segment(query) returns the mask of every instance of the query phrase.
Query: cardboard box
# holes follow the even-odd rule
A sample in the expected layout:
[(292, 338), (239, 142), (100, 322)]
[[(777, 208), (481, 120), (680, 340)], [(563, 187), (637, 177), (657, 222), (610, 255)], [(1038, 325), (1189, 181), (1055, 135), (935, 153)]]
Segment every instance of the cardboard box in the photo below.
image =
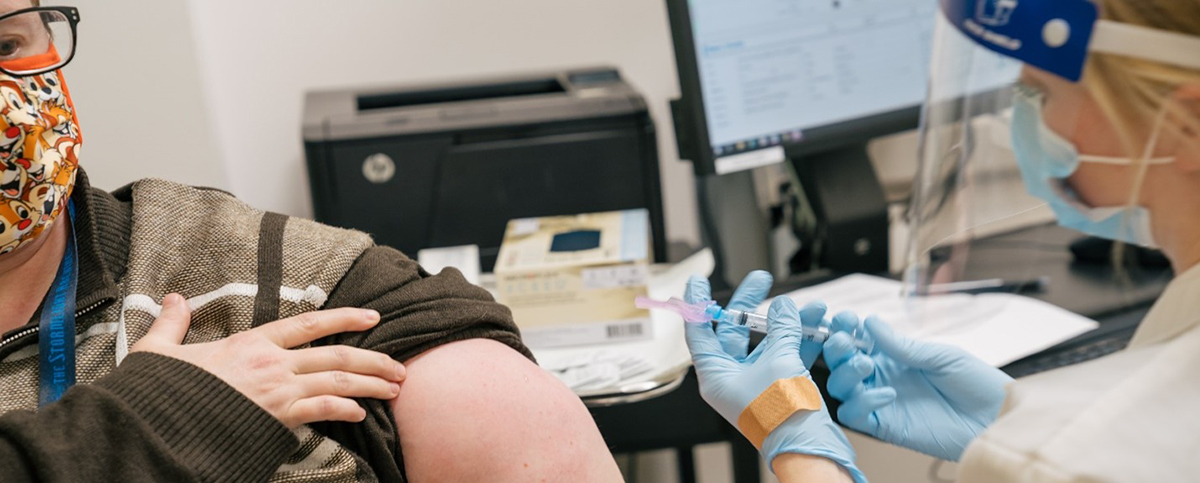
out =
[(646, 209), (615, 212), (512, 220), (508, 224), (494, 271), (500, 301), (511, 309), (526, 344), (532, 347), (554, 347), (645, 339), (652, 335), (649, 312), (634, 307), (634, 297), (647, 294), (650, 247), (649, 218)]

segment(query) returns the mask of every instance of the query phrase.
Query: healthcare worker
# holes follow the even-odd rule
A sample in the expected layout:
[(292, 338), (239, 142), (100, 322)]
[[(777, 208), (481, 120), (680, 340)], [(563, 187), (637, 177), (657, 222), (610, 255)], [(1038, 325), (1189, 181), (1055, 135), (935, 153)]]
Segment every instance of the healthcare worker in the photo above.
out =
[[(953, 346), (919, 341), (917, 337), (1002, 310), (1005, 297), (913, 296), (900, 316), (859, 318), (847, 312), (832, 318), (833, 335), (822, 346), (831, 372), (826, 391), (843, 402), (838, 411), (840, 423), (882, 440), (959, 464), (959, 482), (1196, 481), (1200, 476), (1200, 210), (1200, 0), (941, 0), (933, 53), (930, 86), (922, 120), (921, 162), (909, 215), (913, 233), (905, 281), (910, 294), (922, 294), (930, 285), (971, 279), (986, 270), (1008, 274), (1036, 273), (1036, 260), (1011, 259), (988, 268), (974, 252), (1005, 249), (981, 235), (1000, 233), (1004, 225), (1047, 205), (1062, 226), (1125, 244), (1160, 248), (1169, 258), (1177, 276), (1139, 327), (1127, 349), (1113, 355), (1014, 381), (996, 368)], [(756, 444), (781, 481), (865, 481), (854, 463), (854, 452), (819, 401), (813, 401), (807, 370), (818, 349), (800, 344), (800, 326), (823, 324), (825, 308), (817, 302), (799, 311), (789, 300), (776, 300), (770, 308), (768, 337), (747, 355), (747, 332), (735, 327), (688, 324), (686, 333), (704, 399)], [(769, 275), (754, 272), (740, 287), (730, 307), (751, 310), (763, 299), (771, 283)], [(1002, 185), (1013, 163), (1029, 197), (1016, 196)], [(708, 282), (693, 278), (686, 295), (690, 303), (709, 299)]]

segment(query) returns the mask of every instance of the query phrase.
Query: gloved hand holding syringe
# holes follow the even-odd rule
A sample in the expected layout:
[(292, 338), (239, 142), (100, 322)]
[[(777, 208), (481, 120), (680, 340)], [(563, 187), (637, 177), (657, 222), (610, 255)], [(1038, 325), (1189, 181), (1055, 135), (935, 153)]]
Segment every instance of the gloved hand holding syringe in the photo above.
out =
[[(642, 309), (658, 309), (671, 311), (680, 315), (688, 323), (701, 323), (722, 322), (747, 327), (752, 332), (766, 335), (768, 326), (768, 316), (751, 312), (723, 308), (712, 301), (696, 304), (690, 304), (679, 298), (673, 297), (667, 301), (660, 301), (640, 296), (635, 298), (635, 305)], [(803, 342), (822, 344), (828, 339), (831, 334), (830, 330), (827, 326), (816, 327), (802, 326)], [(857, 338), (856, 343), (857, 347), (869, 353), (874, 345), (868, 340)]]

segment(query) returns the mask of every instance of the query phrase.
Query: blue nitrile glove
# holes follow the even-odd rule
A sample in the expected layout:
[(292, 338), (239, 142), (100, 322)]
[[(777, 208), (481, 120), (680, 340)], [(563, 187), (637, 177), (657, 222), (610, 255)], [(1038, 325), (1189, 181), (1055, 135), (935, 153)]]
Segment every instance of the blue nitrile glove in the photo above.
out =
[[(790, 299), (778, 298), (772, 303), (768, 315), (768, 334), (755, 350), (747, 355), (747, 337), (743, 332), (721, 327), (714, 330), (710, 324), (686, 323), (685, 328), (686, 339), (698, 377), (702, 398), (736, 428), (742, 411), (777, 380), (809, 376), (808, 371), (801, 359), (801, 313)], [(769, 467), (776, 456), (785, 453), (796, 453), (823, 457), (838, 463), (858, 482), (866, 482), (865, 476), (854, 465), (855, 453), (842, 431), (833, 422), (823, 404), (819, 411), (799, 411), (773, 430), (763, 442), (761, 452)], [(756, 306), (770, 285), (770, 276), (757, 271), (746, 278), (730, 305), (742, 303), (749, 307)], [(693, 304), (710, 300), (710, 286), (704, 278), (691, 277), (684, 299)], [(821, 304), (821, 310), (809, 310), (807, 315), (819, 323), (825, 311)]]
[(831, 371), (827, 386), (828, 394), (844, 402), (837, 410), (841, 424), (888, 442), (946, 460), (957, 461), (969, 443), (995, 420), (1005, 398), (1005, 386), (1013, 380), (1008, 375), (958, 348), (942, 344), (920, 342), (895, 335), (888, 324), (871, 316), (865, 322), (866, 334), (875, 341), (871, 354), (865, 354), (854, 346), (853, 334), (859, 329), (859, 319), (854, 313), (842, 313), (833, 318), (833, 334), (824, 344), (825, 359)]
[[(767, 271), (753, 271), (744, 278), (725, 309), (753, 312), (765, 301), (773, 284), (773, 276)], [(724, 351), (740, 362), (745, 361), (748, 355), (750, 332), (748, 327), (725, 323), (717, 324), (716, 333)], [(817, 301), (805, 305), (800, 311), (802, 325), (816, 328), (822, 324), (828, 325), (824, 318), (828, 309), (824, 303)], [(690, 302), (711, 300), (709, 283), (702, 278), (693, 277), (689, 282), (685, 295), (685, 301)], [(805, 367), (811, 367), (821, 352), (822, 346), (818, 344), (808, 344), (801, 347), (800, 355)]]

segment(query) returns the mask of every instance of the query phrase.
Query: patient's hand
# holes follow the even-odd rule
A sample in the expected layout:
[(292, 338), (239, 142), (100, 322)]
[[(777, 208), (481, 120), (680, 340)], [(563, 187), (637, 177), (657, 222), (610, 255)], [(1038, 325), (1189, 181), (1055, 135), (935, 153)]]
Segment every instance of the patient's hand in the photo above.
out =
[(347, 308), (307, 313), (267, 324), (222, 340), (201, 344), (181, 345), (190, 324), (190, 311), (181, 295), (171, 294), (164, 298), (162, 312), (147, 334), (131, 348), (131, 352), (152, 352), (185, 361), (215, 375), (240, 392), (290, 428), (318, 421), (360, 422), (366, 417), (365, 411), (351, 398), (360, 397), (389, 400), (400, 393), (399, 383), (407, 377), (405, 367), (384, 354), (346, 346), (332, 346), (294, 350), (289, 349), (337, 333), (366, 330), (376, 325), (381, 317), (374, 311)]

